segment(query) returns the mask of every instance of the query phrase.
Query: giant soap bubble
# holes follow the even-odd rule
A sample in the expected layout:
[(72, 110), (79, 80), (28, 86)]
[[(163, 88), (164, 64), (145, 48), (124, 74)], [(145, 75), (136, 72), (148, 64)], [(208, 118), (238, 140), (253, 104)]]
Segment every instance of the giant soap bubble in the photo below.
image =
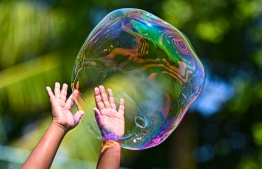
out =
[(125, 135), (120, 141), (123, 148), (136, 150), (150, 148), (158, 145), (164, 141), (180, 123), (188, 108), (200, 93), (203, 87), (205, 78), (204, 69), (201, 63), (186, 36), (173, 26), (150, 13), (139, 9), (131, 9), (129, 8), (116, 10), (108, 14), (93, 30), (88, 36), (79, 53), (76, 59), (72, 76), (72, 89), (78, 89), (82, 95), (76, 101), (78, 108), (84, 110), (85, 114), (83, 118), (83, 123), (89, 133), (96, 137), (101, 138), (100, 131), (96, 123), (92, 108), (95, 107), (93, 95), (93, 89), (101, 84), (113, 90), (116, 102), (122, 97), (125, 101)]

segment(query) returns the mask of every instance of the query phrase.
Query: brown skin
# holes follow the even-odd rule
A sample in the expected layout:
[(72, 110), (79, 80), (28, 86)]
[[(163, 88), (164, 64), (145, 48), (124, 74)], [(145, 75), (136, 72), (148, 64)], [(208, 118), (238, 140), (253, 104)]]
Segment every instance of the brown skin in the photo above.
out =
[[(78, 125), (79, 122), (84, 113), (83, 111), (78, 111), (74, 114), (71, 113), (71, 108), (75, 100), (75, 96), (79, 94), (77, 90), (74, 91), (68, 99), (66, 99), (67, 91), (68, 87), (65, 83), (60, 91), (60, 84), (55, 82), (55, 88), (53, 93), (50, 87), (46, 87), (50, 100), (52, 107), (52, 122), (47, 130), (41, 139), (27, 159), (21, 168), (24, 169), (46, 169), (50, 168), (57, 151), (66, 133)], [(94, 110), (99, 127), (103, 136), (106, 134), (113, 134), (117, 133), (116, 138), (123, 136), (124, 132), (124, 100), (121, 98), (119, 110), (116, 112), (116, 107), (114, 103), (113, 93), (109, 88), (108, 92), (109, 100), (107, 100), (107, 96), (103, 86), (99, 86), (99, 88), (95, 88), (95, 98), (97, 106)], [(98, 162), (97, 167), (99, 169), (118, 169), (120, 165), (121, 148), (119, 142), (114, 140), (103, 140), (101, 152)], [(114, 128), (113, 125), (120, 126)], [(105, 133), (102, 131), (108, 131)]]
[(110, 140), (112, 141), (105, 140), (104, 142), (103, 140), (101, 151), (97, 165), (97, 169), (119, 169), (120, 165), (121, 150), (120, 143), (116, 141)]
[(120, 144), (118, 140), (124, 135), (124, 124), (125, 126), (124, 117), (124, 100), (120, 98), (120, 105), (118, 111), (116, 109), (116, 105), (114, 99), (113, 93), (111, 89), (108, 89), (108, 98), (105, 91), (104, 86), (99, 86), (94, 89), (94, 95), (97, 107), (98, 108), (94, 108), (96, 119), (104, 140), (102, 144), (101, 152), (98, 160), (97, 169), (118, 169), (120, 165), (121, 149)]
[(77, 126), (83, 114), (82, 110), (77, 112), (73, 115), (70, 110), (74, 102), (74, 95), (79, 91), (74, 91), (74, 93), (66, 100), (68, 85), (64, 84), (60, 92), (60, 84), (55, 82), (55, 88), (53, 93), (50, 87), (46, 87), (46, 89), (50, 98), (50, 101), (52, 105), (52, 122), (51, 124), (39, 142), (21, 168), (24, 169), (36, 169), (34, 168), (42, 169), (46, 169), (50, 168), (56, 153), (58, 149), (60, 144), (67, 132)]

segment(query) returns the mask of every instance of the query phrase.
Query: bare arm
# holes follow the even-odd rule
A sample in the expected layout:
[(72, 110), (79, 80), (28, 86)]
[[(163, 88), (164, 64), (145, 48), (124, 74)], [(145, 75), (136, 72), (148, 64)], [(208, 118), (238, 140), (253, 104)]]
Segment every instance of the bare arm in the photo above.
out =
[(116, 141), (112, 140), (104, 140), (102, 144), (101, 150), (99, 158), (97, 165), (97, 169), (119, 169), (120, 165), (121, 154), (121, 150), (120, 143)]
[(73, 115), (70, 110), (74, 102), (74, 94), (77, 94), (78, 91), (74, 91), (74, 93), (66, 100), (68, 86), (64, 83), (61, 92), (59, 83), (55, 83), (54, 94), (49, 86), (46, 88), (52, 105), (52, 115), (53, 119), (51, 124), (41, 139), (28, 158), (24, 164), (23, 163), (22, 169), (36, 169), (34, 168), (42, 169), (46, 169), (50, 168), (54, 158), (62, 140), (68, 131), (74, 128), (79, 122), (84, 112), (80, 111)]
[(118, 111), (116, 109), (116, 105), (114, 99), (113, 93), (111, 89), (108, 89), (108, 98), (105, 91), (104, 86), (99, 86), (99, 88), (96, 87), (94, 91), (94, 95), (97, 107), (94, 110), (97, 122), (103, 137), (102, 147), (97, 166), (97, 169), (118, 169), (120, 165), (121, 149), (119, 140), (123, 137), (124, 133), (124, 100), (120, 98), (120, 105)]

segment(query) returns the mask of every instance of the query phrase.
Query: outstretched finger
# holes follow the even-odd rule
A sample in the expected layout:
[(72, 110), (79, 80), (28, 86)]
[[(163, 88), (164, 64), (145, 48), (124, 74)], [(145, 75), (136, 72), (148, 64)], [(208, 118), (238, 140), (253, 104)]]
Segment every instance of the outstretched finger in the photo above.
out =
[(100, 85), (99, 87), (101, 98), (102, 96), (102, 100), (104, 104), (105, 108), (110, 108), (110, 104), (108, 100), (107, 95), (105, 91), (104, 86)]
[(103, 104), (102, 99), (99, 88), (97, 87), (96, 86), (94, 90), (94, 94), (96, 105), (97, 107), (100, 111), (104, 109), (104, 102)]
[(124, 107), (125, 109), (124, 104), (124, 99), (121, 98), (120, 100), (120, 104), (119, 107), (118, 112), (124, 114)]
[(48, 94), (50, 98), (51, 99), (55, 97), (50, 87), (48, 85), (46, 88)]
[(65, 104), (66, 100), (67, 93), (68, 85), (67, 84), (63, 84), (63, 85), (60, 95), (61, 93), (61, 103), (64, 104)]
[[(105, 124), (103, 120), (102, 114), (101, 113), (97, 108), (93, 108), (94, 114), (95, 112), (95, 117), (97, 124), (101, 131), (101, 128), (104, 128)], [(103, 134), (102, 131), (101, 133)]]
[(116, 105), (114, 100), (114, 96), (112, 90), (110, 89), (108, 89), (108, 92), (109, 102), (112, 109), (116, 109)]
[(57, 100), (60, 100), (60, 83), (56, 82), (55, 85), (54, 93)]
[(79, 92), (75, 90), (69, 97), (66, 102), (64, 107), (65, 109), (70, 110), (71, 108), (74, 103), (75, 99), (74, 94), (75, 96), (75, 92)]
[(77, 125), (84, 114), (84, 112), (80, 110), (81, 111), (77, 111), (73, 116), (74, 122), (75, 127)]
[(101, 112), (96, 108), (93, 108), (93, 110), (95, 114), (96, 118), (98, 116), (101, 116)]

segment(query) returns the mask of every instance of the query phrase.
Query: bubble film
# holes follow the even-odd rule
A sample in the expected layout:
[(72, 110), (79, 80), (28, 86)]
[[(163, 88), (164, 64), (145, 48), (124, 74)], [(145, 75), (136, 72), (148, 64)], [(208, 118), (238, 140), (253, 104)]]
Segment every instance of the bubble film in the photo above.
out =
[(204, 85), (204, 69), (201, 63), (186, 36), (173, 26), (150, 13), (139, 9), (128, 9), (116, 10), (108, 14), (91, 32), (80, 50), (75, 62), (72, 77), (72, 89), (78, 89), (81, 93), (76, 102), (79, 109), (84, 111), (83, 123), (88, 132), (97, 138), (101, 138), (100, 131), (96, 123), (94, 114), (92, 109), (95, 105), (93, 94), (94, 87), (102, 85), (113, 90), (117, 106), (120, 98), (125, 99), (125, 136), (120, 139), (122, 148), (137, 150), (149, 148), (156, 146), (163, 142), (175, 129), (180, 123), (188, 108), (200, 93)]

